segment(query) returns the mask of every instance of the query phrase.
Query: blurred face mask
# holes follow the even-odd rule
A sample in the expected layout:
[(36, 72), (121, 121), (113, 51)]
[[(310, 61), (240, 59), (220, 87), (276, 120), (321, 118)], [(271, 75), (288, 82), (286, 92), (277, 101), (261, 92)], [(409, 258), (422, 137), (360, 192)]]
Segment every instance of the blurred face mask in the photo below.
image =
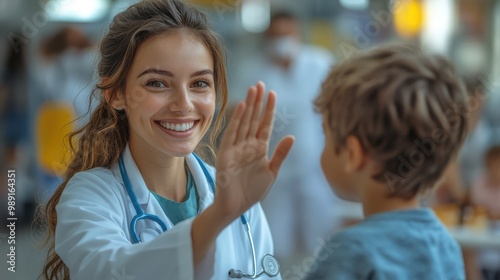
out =
[(89, 50), (76, 51), (72, 49), (67, 51), (61, 55), (60, 60), (62, 64), (62, 67), (67, 76), (74, 77), (78, 79), (88, 79), (94, 71), (94, 63), (96, 55), (95, 51), (89, 49)]
[(267, 45), (267, 51), (269, 55), (275, 58), (282, 59), (291, 59), (299, 53), (300, 47), (300, 43), (295, 37), (289, 36), (284, 37), (278, 37), (270, 39)]

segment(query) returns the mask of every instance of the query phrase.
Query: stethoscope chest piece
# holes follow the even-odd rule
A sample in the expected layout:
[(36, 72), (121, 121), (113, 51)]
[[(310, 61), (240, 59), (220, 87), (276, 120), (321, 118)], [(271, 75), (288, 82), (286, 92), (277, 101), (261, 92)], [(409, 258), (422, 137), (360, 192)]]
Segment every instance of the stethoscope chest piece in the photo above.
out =
[(268, 254), (264, 256), (262, 260), (262, 266), (264, 271), (268, 276), (273, 277), (277, 276), (279, 273), (279, 264), (275, 257), (269, 254)]

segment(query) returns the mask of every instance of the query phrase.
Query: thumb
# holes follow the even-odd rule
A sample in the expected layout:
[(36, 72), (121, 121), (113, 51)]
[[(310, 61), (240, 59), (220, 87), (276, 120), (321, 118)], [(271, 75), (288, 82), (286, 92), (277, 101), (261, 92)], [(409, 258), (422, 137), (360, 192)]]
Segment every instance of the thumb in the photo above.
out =
[(270, 161), (270, 170), (277, 176), (279, 170), (283, 162), (291, 149), (293, 144), (295, 140), (293, 136), (289, 135), (288, 135), (281, 140), (275, 149)]

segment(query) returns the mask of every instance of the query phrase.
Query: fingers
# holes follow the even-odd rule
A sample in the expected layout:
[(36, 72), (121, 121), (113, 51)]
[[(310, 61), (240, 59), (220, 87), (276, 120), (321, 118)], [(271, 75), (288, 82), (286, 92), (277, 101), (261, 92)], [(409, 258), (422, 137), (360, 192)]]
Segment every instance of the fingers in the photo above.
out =
[(246, 100), (246, 110), (242, 120), (239, 127), (237, 135), (236, 142), (242, 141), (251, 137), (255, 137), (259, 129), (260, 119), (265, 91), (265, 86), (263, 82), (258, 82), (257, 86), (253, 86), (249, 88)]
[(268, 96), (264, 113), (258, 132), (257, 138), (265, 141), (269, 141), (273, 127), (274, 123), (275, 112), (276, 98), (276, 94), (274, 91), (270, 91)]
[(246, 109), (243, 116), (238, 129), (237, 136), (235, 142), (240, 142), (246, 139), (247, 137), (250, 126), (250, 121), (251, 123), (252, 116), (254, 109), (254, 105), (256, 97), (256, 94), (257, 90), (255, 86), (251, 86), (248, 90), (247, 96), (245, 101), (246, 107)]
[(251, 122), (250, 123), (250, 128), (247, 137), (256, 137), (257, 132), (258, 132), (261, 119), (261, 114), (263, 102), (265, 94), (265, 86), (263, 82), (258, 82), (257, 87), (257, 95), (255, 101), (255, 105), (252, 114)]
[(240, 125), (241, 121), (242, 118), (246, 110), (246, 106), (244, 102), (239, 102), (235, 108), (229, 123), (226, 128), (225, 131), (224, 135), (221, 141), (221, 147), (229, 146), (233, 145), (237, 137), (238, 129)]
[(276, 175), (277, 175), (282, 164), (292, 147), (295, 140), (293, 136), (286, 136), (280, 141), (275, 150), (270, 160), (269, 166), (271, 171)]

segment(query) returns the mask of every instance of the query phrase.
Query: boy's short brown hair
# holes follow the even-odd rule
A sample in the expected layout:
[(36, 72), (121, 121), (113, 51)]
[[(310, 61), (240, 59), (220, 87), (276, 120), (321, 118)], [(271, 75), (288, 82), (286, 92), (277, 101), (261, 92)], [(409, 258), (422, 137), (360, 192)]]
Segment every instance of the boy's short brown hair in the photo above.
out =
[(374, 160), (380, 164), (381, 170), (372, 177), (377, 180), (388, 184), (394, 196), (409, 198), (433, 187), (440, 178), (451, 158), (457, 153), (467, 134), (469, 121), (463, 111), (468, 101), (464, 84), (449, 61), (439, 56), (424, 55), (418, 48), (408, 45), (387, 45), (366, 52), (344, 61), (332, 69), (322, 86), (321, 92), (315, 101), (316, 108), (326, 119), (332, 132), (336, 149), (342, 148), (347, 137), (352, 135), (359, 139), (366, 153)]

